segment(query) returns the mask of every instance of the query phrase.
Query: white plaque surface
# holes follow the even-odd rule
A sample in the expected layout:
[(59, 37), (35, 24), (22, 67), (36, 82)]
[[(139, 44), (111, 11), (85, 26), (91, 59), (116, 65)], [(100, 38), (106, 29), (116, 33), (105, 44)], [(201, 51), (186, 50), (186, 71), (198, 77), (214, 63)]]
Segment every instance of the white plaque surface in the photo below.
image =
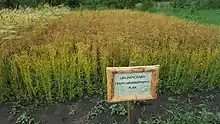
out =
[(152, 72), (137, 72), (135, 73), (118, 73), (114, 74), (114, 96), (120, 96), (137, 95), (150, 95), (151, 93), (151, 86), (152, 76)]

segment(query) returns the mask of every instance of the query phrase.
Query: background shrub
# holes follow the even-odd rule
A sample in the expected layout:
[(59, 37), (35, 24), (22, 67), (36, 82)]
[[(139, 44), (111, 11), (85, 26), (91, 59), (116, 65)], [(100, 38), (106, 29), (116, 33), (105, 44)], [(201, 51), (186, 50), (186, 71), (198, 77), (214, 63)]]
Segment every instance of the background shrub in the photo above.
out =
[(151, 0), (142, 0), (141, 2), (136, 4), (135, 7), (136, 10), (144, 10), (142, 11), (148, 10), (153, 7), (154, 7), (154, 2)]
[[(68, 6), (73, 8), (78, 7), (82, 4), (86, 7), (90, 9), (106, 8), (107, 7), (109, 8), (122, 9), (126, 8), (133, 9), (137, 3), (141, 2), (143, 0), (4, 0), (2, 1), (1, 2), (1, 8), (5, 8), (3, 7), (10, 8), (14, 8), (25, 7), (23, 8), (32, 7), (36, 7), (39, 5), (44, 4), (48, 4), (54, 6), (61, 5), (59, 4), (64, 4)], [(144, 0), (146, 1), (142, 3), (146, 3), (147, 0)]]
[[(1, 0), (0, 3), (1, 3), (0, 6), (2, 8), (14, 8), (25, 7), (23, 8), (32, 7), (36, 7), (39, 5), (44, 4), (48, 4), (52, 6), (55, 6), (63, 4), (73, 8), (79, 7), (81, 3), (82, 4), (86, 7), (90, 9), (106, 8), (123, 9), (127, 8), (128, 9), (132, 9), (136, 7), (136, 3), (139, 7), (141, 5), (137, 3), (143, 3), (142, 4), (142, 10), (146, 10), (153, 6), (153, 2), (171, 2), (172, 7), (177, 8), (184, 8), (203, 9), (213, 9), (220, 8), (220, 1), (218, 0)], [(138, 6), (136, 9), (139, 8)]]
[(186, 8), (201, 9), (215, 9), (220, 8), (220, 1), (218, 0), (171, 0), (171, 5), (175, 8)]
[(171, 0), (171, 6), (174, 8), (184, 8), (187, 4), (187, 0)]
[(142, 0), (84, 0), (83, 2), (84, 6), (90, 9), (96, 9), (100, 7), (104, 7), (116, 9), (123, 9), (127, 8), (128, 9), (132, 9), (136, 6), (134, 5), (141, 1)]
[(142, 0), (143, 10), (147, 10), (153, 7), (154, 5), (154, 1), (152, 0)]

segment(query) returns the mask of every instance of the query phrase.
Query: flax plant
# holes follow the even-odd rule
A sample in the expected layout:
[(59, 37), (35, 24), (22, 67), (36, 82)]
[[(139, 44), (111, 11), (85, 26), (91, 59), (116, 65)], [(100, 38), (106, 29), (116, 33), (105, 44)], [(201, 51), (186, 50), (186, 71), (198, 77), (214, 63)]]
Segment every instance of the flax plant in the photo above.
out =
[(0, 84), (0, 90), (4, 94), (0, 94), (1, 99), (9, 99), (12, 95), (19, 100), (26, 100), (39, 99), (48, 102), (55, 100), (69, 100), (86, 95), (92, 95), (96, 93), (106, 94), (106, 67), (111, 66), (128, 66), (130, 61), (135, 61), (137, 65), (161, 65), (160, 74), (159, 91), (161, 92), (178, 94), (213, 88), (219, 85), (218, 81), (220, 77), (218, 73), (220, 70), (219, 32), (216, 28), (185, 21), (172, 17), (168, 17), (164, 15), (157, 15), (149, 13), (138, 12), (126, 10), (115, 10), (93, 11), (84, 10), (82, 15), (78, 12), (72, 12), (64, 15), (60, 18), (54, 19), (48, 22), (44, 27), (35, 26), (30, 29), (26, 29), (20, 34), (23, 38), (10, 40), (1, 45)]

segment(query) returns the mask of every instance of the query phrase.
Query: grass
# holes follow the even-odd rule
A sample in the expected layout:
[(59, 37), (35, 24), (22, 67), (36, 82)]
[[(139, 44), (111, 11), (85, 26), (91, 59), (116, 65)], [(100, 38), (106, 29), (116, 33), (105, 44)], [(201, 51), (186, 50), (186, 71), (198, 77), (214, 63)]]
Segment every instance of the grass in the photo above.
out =
[(203, 24), (216, 25), (220, 25), (220, 9), (208, 10), (196, 10), (184, 9), (180, 9), (176, 8), (178, 9), (168, 8), (158, 8), (156, 9), (152, 9), (151, 12), (158, 13), (163, 13), (169, 16), (174, 16), (188, 21), (192, 21), (197, 22)]

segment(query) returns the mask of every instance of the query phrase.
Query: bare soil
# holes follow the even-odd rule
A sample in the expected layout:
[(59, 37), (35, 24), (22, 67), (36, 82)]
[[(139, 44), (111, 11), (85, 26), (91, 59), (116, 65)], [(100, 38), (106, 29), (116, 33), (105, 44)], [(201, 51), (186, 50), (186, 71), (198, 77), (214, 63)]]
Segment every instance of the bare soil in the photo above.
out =
[[(17, 107), (17, 109), (8, 103), (4, 103), (0, 104), (0, 118), (1, 124), (15, 124), (16, 120), (22, 112), (27, 110), (31, 111), (32, 115), (35, 119), (35, 120), (40, 121), (40, 124), (114, 124), (112, 123), (127, 124), (127, 116), (125, 115), (123, 116), (111, 114), (108, 108), (109, 103), (105, 103), (101, 112), (91, 119), (90, 117), (92, 109), (100, 100), (97, 98), (88, 99), (90, 98), (86, 98), (75, 102), (55, 103), (52, 105), (41, 106), (36, 107), (32, 105), (28, 106), (23, 106), (23, 109)], [(204, 94), (197, 94), (176, 96), (170, 97), (159, 95), (158, 99), (153, 101), (136, 102), (135, 107), (135, 111), (134, 111), (136, 119), (140, 118), (141, 119), (152, 118), (160, 116), (160, 117), (165, 118), (173, 114), (174, 111), (179, 111), (180, 106), (187, 108), (185, 109), (192, 108), (198, 108), (205, 105), (209, 108), (214, 112), (220, 112), (220, 91), (217, 91)]]

